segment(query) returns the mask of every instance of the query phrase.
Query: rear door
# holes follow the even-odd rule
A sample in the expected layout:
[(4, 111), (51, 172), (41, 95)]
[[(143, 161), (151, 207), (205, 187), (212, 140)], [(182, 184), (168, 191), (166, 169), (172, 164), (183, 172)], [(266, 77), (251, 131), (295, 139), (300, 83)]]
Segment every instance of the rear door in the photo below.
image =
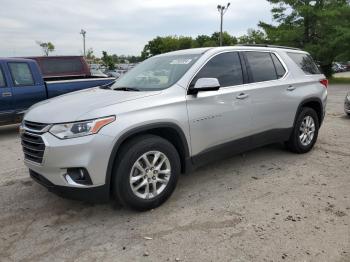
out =
[[(187, 95), (187, 102), (191, 139), (192, 155), (200, 155), (212, 150), (219, 149), (224, 149), (225, 145), (229, 146), (229, 142), (243, 138), (248, 137), (251, 129), (251, 103), (249, 95), (246, 91), (244, 83), (244, 68), (242, 68), (240, 56), (238, 52), (225, 52), (212, 57), (197, 74), (191, 82), (190, 86), (194, 84), (200, 78), (218, 78), (220, 85), (219, 91), (200, 92), (195, 95)], [(230, 147), (230, 151), (234, 151), (235, 147)]]
[(13, 121), (13, 116), (14, 110), (12, 102), (12, 90), (10, 85), (8, 85), (8, 81), (6, 79), (5, 73), (3, 69), (3, 66), (0, 62), (0, 124), (8, 123)]
[(267, 51), (244, 51), (249, 77), (250, 84), (252, 108), (253, 112), (252, 129), (255, 134), (268, 132), (262, 137), (267, 143), (270, 137), (273, 141), (277, 135), (283, 135), (283, 131), (285, 130), (288, 136), (288, 128), (290, 128), (293, 122), (292, 119), (295, 105), (293, 101), (292, 94), (294, 89), (292, 76), (288, 74), (287, 68), (276, 53)]
[(32, 105), (42, 100), (46, 99), (46, 90), (44, 82), (41, 78), (35, 63), (25, 62), (8, 62), (7, 65), (12, 78), (13, 90), (12, 94), (13, 98), (14, 107), (16, 111), (16, 115), (20, 116)]

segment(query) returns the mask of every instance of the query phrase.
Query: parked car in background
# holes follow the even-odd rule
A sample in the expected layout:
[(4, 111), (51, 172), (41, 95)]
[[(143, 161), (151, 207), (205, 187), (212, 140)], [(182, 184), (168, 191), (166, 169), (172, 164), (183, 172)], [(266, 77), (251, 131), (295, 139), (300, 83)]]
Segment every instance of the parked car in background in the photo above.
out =
[(344, 110), (347, 115), (350, 116), (350, 92), (346, 95), (344, 105)]
[(347, 67), (337, 62), (334, 62), (332, 65), (332, 69), (334, 73), (345, 72), (347, 71)]
[(90, 69), (99, 70), (101, 69), (101, 65), (99, 64), (90, 64), (89, 67), (90, 65)]
[(117, 79), (122, 75), (115, 70), (105, 70), (104, 73), (105, 74), (109, 77), (113, 77)]
[[(40, 69), (37, 62), (33, 59), (11, 58), (0, 58), (0, 125), (2, 125), (20, 122), (26, 110), (34, 104), (43, 100), (57, 96), (74, 91), (113, 83), (116, 79), (112, 78), (92, 78), (90, 73), (77, 76), (74, 80), (72, 74), (64, 78), (63, 73), (67, 71), (61, 69), (62, 63), (57, 67), (50, 63), (46, 64), (47, 60), (42, 60), (42, 69)], [(44, 80), (41, 70), (46, 71), (46, 79)], [(71, 68), (75, 66), (69, 66), (66, 59), (67, 68)], [(63, 79), (65, 80), (57, 80), (57, 78)], [(43, 111), (42, 114), (48, 113)]]
[[(92, 78), (93, 77), (109, 77), (109, 76), (104, 73), (100, 70), (99, 69), (95, 69), (91, 68), (90, 70)], [(117, 78), (118, 77), (112, 76), (110, 77), (113, 77)]]
[(347, 71), (350, 71), (350, 61), (348, 61), (344, 63), (345, 68), (346, 66)]
[(204, 48), (177, 51), (155, 56), (143, 62), (125, 75), (108, 89), (96, 88), (59, 97), (36, 105), (27, 112), (21, 126), (22, 140), (25, 162), (33, 179), (57, 194), (72, 198), (103, 202), (113, 195), (120, 203), (139, 210), (152, 209), (162, 204), (174, 191), (180, 173), (188, 172), (194, 167), (237, 153), (275, 142), (285, 142), (289, 149), (296, 153), (310, 152), (316, 142), (325, 114), (328, 81), (319, 70), (308, 53), (297, 49), (269, 46), (262, 47), (248, 46)]

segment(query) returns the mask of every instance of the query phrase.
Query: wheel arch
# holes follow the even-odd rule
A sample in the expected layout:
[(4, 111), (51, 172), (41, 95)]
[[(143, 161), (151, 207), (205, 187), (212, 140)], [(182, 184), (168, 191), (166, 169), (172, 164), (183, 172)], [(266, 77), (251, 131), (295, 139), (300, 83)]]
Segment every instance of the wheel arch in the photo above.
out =
[(181, 172), (186, 173), (191, 167), (190, 155), (188, 143), (185, 135), (181, 128), (177, 124), (164, 122), (165, 123), (161, 123), (149, 124), (143, 126), (137, 127), (128, 131), (119, 138), (114, 145), (108, 163), (105, 182), (109, 189), (111, 189), (111, 185), (116, 157), (118, 152), (124, 144), (137, 136), (147, 134), (151, 134), (159, 136), (167, 140), (174, 145), (179, 154), (181, 162)]
[(321, 99), (316, 97), (312, 97), (304, 100), (299, 104), (294, 120), (293, 126), (295, 126), (296, 121), (300, 112), (301, 112), (304, 107), (309, 107), (315, 110), (317, 114), (319, 122), (319, 127), (322, 124), (324, 117), (323, 107)]

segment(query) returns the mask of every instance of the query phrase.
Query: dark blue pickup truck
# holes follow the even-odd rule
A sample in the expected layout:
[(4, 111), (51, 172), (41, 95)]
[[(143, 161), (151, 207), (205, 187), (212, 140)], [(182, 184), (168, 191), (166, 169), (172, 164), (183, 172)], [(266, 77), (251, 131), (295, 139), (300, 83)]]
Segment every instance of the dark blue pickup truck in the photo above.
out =
[(70, 92), (93, 87), (112, 84), (115, 80), (114, 78), (86, 78), (62, 80), (44, 81), (41, 71), (36, 61), (32, 59), (12, 58), (0, 58), (0, 125), (4, 125), (13, 123), (20, 122), (26, 110), (34, 104), (40, 101), (60, 95)]

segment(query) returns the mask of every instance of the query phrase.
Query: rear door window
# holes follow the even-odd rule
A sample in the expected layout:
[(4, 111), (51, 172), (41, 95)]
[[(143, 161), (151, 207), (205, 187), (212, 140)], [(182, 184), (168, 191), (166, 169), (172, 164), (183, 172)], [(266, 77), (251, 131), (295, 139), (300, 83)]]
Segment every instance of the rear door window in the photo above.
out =
[(250, 52), (245, 52), (245, 54), (248, 64), (248, 68), (250, 71), (251, 77), (252, 77), (251, 81), (254, 82), (260, 82), (272, 80), (276, 80), (277, 78), (276, 70), (271, 56), (269, 52), (264, 52), (248, 51)]
[(191, 83), (191, 86), (194, 86), (196, 82), (199, 78), (217, 78), (219, 81), (221, 87), (233, 86), (243, 84), (243, 76), (241, 64), (239, 56), (237, 52), (227, 52), (225, 53), (219, 54), (212, 58), (199, 72), (196, 76)]
[(300, 69), (302, 69), (305, 74), (310, 75), (317, 74), (321, 74), (321, 73), (317, 66), (310, 55), (303, 53), (298, 53), (288, 52), (288, 56), (298, 65)]
[(3, 73), (1, 66), (0, 69), (0, 87), (5, 87), (6, 85), (5, 79)]
[(11, 62), (9, 63), (8, 63), (15, 86), (32, 86), (34, 85), (34, 81), (30, 68), (28, 64), (24, 62)]

